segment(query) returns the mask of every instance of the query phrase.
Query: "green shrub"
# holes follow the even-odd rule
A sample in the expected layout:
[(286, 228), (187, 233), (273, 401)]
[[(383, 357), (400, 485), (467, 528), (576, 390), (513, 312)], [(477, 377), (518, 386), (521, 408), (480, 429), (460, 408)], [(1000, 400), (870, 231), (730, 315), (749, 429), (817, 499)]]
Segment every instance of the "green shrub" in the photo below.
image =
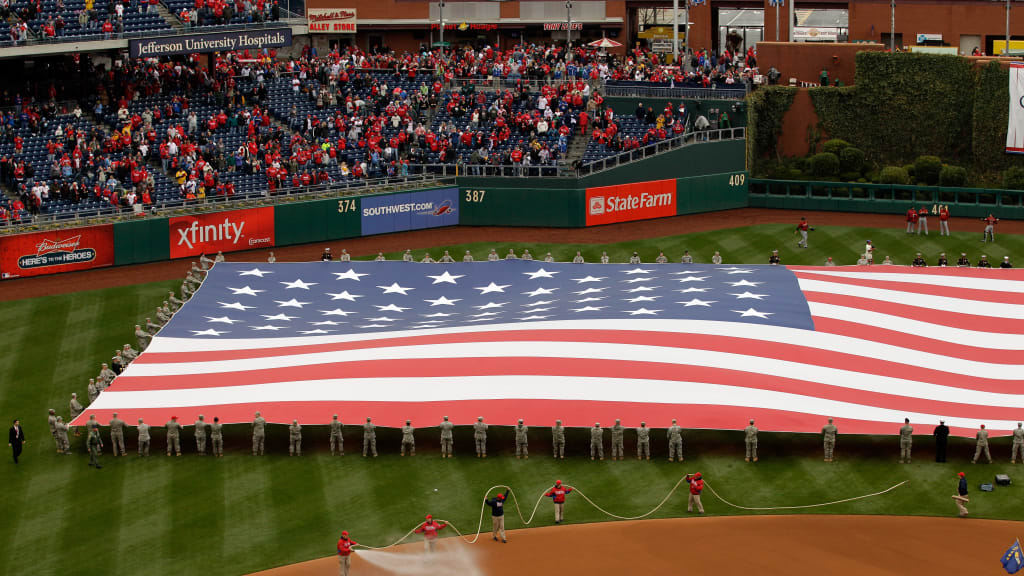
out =
[(822, 146), (822, 152), (834, 154), (838, 157), (843, 150), (850, 146), (850, 143), (841, 139), (835, 138), (826, 141)]
[(800, 179), (803, 177), (803, 173), (801, 170), (797, 169), (793, 169), (789, 171), (789, 179), (796, 180)]
[(840, 179), (845, 182), (854, 182), (858, 180), (861, 176), (860, 172), (842, 172), (840, 175)]
[(939, 175), (939, 183), (941, 186), (954, 187), (962, 187), (966, 185), (967, 181), (967, 171), (963, 167), (946, 165), (941, 168)]
[(849, 146), (843, 149), (839, 155), (841, 164), (841, 168), (843, 172), (854, 172), (859, 173), (863, 168), (865, 160), (865, 155), (863, 151), (855, 147)]
[(788, 179), (790, 175), (790, 168), (786, 165), (782, 163), (777, 163), (771, 170), (769, 176), (771, 179), (782, 180)]
[(939, 181), (939, 175), (942, 168), (942, 160), (936, 156), (926, 155), (922, 155), (917, 158), (914, 164), (915, 168), (915, 177), (917, 182), (929, 185), (936, 185)]
[(1008, 189), (1019, 190), (1024, 190), (1024, 168), (1018, 167), (1011, 167), (1004, 171), (1003, 176), (1003, 186)]
[(811, 157), (810, 162), (812, 172), (815, 177), (832, 177), (839, 173), (840, 167), (840, 161), (836, 154), (829, 152), (822, 152)]
[(908, 175), (912, 180), (916, 175), (916, 168), (914, 164), (903, 165), (903, 169)]
[(910, 183), (910, 177), (905, 168), (893, 166), (887, 166), (880, 171), (878, 178), (879, 182), (885, 184), (901, 184), (905, 185)]

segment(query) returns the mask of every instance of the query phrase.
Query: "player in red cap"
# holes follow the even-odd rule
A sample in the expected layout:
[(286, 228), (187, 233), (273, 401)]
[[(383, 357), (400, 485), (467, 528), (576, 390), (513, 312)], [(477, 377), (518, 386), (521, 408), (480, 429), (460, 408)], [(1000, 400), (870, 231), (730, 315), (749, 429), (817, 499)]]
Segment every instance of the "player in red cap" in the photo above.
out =
[(507, 543), (504, 525), (504, 502), (511, 490), (507, 489), (504, 493), (499, 493), (494, 498), (485, 500), (485, 504), (491, 507), (492, 513), (492, 536), (494, 541), (498, 540), (499, 532), (502, 543)]
[(432, 515), (428, 514), (425, 518), (425, 522), (420, 525), (414, 532), (418, 534), (422, 533), (424, 537), (425, 548), (427, 552), (434, 552), (439, 531), (448, 525), (443, 523), (434, 522)]
[(563, 509), (566, 495), (572, 492), (573, 489), (562, 484), (561, 480), (556, 480), (555, 485), (544, 495), (553, 499), (555, 510), (555, 523), (560, 524), (564, 519)]
[(701, 493), (704, 487), (704, 483), (701, 472), (691, 475), (688, 474), (685, 478), (689, 485), (689, 493), (687, 512), (692, 512), (695, 504), (699, 514), (704, 514), (704, 510), (701, 501)]
[(348, 531), (342, 531), (337, 544), (337, 552), (339, 556), (340, 572), (340, 576), (348, 576), (350, 568), (351, 556), (353, 552), (352, 548), (358, 545), (358, 543), (350, 539)]

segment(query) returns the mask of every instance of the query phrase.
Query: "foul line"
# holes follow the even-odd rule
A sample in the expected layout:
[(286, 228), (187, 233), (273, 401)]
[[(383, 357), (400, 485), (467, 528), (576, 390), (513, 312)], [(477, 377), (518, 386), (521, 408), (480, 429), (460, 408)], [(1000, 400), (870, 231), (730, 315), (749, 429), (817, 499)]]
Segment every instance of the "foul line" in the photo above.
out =
[[(710, 484), (705, 482), (704, 486), (719, 500), (726, 505), (737, 509), (755, 511), (766, 511), (804, 509), (828, 506), (883, 495), (896, 489), (909, 482), (905, 480), (881, 491), (829, 502), (803, 505), (768, 507), (748, 507), (732, 503), (718, 494)], [(566, 485), (597, 510), (610, 517), (621, 520), (637, 520), (645, 518), (655, 513), (665, 505), (687, 478), (683, 475), (661, 501), (649, 511), (637, 516), (620, 516), (604, 509), (592, 500), (581, 490), (573, 486)], [(508, 489), (514, 503), (516, 512), (525, 527), (531, 524), (548, 489), (541, 491), (528, 519), (524, 517), (515, 492), (508, 485), (494, 485), (485, 492), (485, 499), (493, 490), (503, 488)], [(436, 520), (450, 527), (469, 545), (477, 542), (482, 532), (486, 503), (482, 501), (477, 529), (472, 538), (463, 533), (450, 521), (440, 519)], [(397, 541), (381, 547), (377, 547), (360, 544), (356, 546), (372, 550), (384, 550), (399, 545), (416, 532), (426, 522), (420, 522)]]

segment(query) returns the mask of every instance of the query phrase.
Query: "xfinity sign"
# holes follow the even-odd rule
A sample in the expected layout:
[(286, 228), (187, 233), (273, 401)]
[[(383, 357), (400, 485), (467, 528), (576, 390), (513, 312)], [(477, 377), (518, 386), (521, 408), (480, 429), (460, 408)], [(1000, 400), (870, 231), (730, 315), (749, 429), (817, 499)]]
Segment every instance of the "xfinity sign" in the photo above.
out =
[(217, 241), (228, 240), (237, 245), (241, 237), (245, 222), (233, 223), (226, 217), (222, 224), (201, 226), (198, 221), (193, 221), (191, 227), (177, 230), (179, 235), (178, 246), (186, 245), (191, 250), (195, 244), (210, 241)]
[(228, 252), (248, 249), (254, 247), (273, 246), (275, 241), (273, 207), (261, 208), (176, 217), (170, 220), (170, 257), (175, 258), (198, 255), (204, 253)]

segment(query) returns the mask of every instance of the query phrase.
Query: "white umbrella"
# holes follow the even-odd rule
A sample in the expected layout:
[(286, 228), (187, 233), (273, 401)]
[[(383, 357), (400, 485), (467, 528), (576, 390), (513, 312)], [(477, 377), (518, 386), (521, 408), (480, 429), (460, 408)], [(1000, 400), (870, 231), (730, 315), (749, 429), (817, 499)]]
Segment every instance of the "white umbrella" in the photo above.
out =
[(596, 48), (612, 48), (624, 46), (622, 44), (612, 40), (602, 37), (602, 39), (598, 40), (588, 43), (588, 46)]

